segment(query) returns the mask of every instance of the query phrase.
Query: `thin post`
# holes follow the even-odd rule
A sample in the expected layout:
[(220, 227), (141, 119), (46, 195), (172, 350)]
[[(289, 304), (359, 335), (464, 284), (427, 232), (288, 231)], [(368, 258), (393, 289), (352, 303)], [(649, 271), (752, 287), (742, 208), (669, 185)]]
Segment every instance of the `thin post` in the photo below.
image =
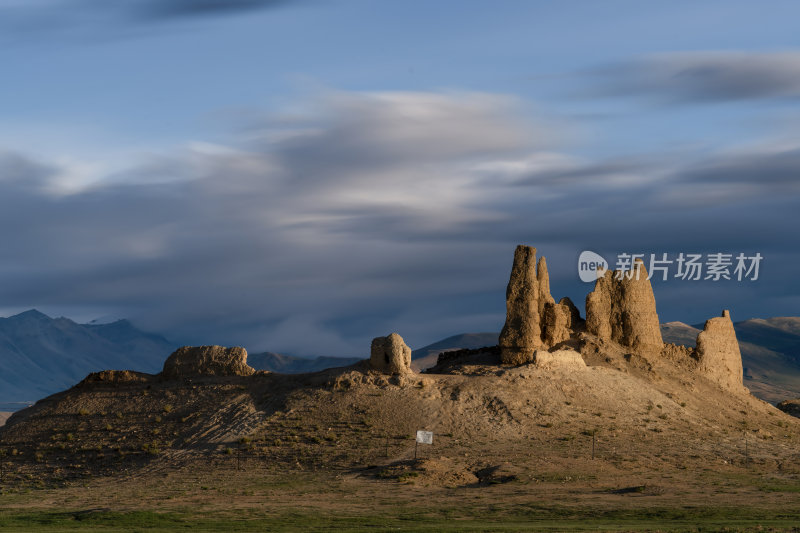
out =
[(385, 455), (388, 459), (389, 455), (389, 437), (387, 433), (386, 438)]
[(596, 431), (593, 431), (592, 434), (592, 460), (596, 459), (595, 458), (595, 439)]
[(415, 447), (414, 458), (415, 462), (417, 460), (417, 456), (418, 444), (419, 444), (417, 440), (415, 438)]

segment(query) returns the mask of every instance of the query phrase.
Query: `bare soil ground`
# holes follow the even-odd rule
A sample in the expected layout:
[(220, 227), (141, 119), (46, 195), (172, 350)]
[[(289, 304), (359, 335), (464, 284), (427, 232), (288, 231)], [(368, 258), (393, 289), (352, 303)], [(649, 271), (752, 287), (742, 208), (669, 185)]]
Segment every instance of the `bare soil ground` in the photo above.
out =
[[(99, 510), (128, 513), (142, 511), (182, 513), (200, 509), (215, 516), (342, 517), (356, 525), (358, 516), (390, 521), (404, 516), (447, 520), (497, 519), (498, 523), (540, 519), (649, 517), (653, 520), (693, 520), (699, 516), (741, 520), (742, 526), (800, 524), (800, 421), (747, 394), (731, 394), (684, 370), (684, 362), (645, 357), (588, 342), (584, 348), (586, 370), (501, 366), (492, 351), (432, 368), (433, 373), (391, 377), (369, 371), (364, 363), (348, 368), (303, 375), (257, 374), (253, 376), (165, 381), (156, 376), (132, 375), (125, 381), (93, 379), (16, 414), (0, 432), (0, 513)], [(415, 448), (413, 436), (417, 429), (434, 431), (434, 445)]]
[(6, 421), (12, 413), (8, 412), (0, 412), (0, 426), (4, 425)]

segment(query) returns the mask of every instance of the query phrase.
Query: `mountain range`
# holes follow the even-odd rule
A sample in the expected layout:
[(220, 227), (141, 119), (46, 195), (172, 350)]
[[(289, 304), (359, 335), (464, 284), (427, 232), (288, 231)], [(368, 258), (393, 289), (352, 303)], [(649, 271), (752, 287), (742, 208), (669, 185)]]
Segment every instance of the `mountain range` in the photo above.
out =
[[(135, 327), (130, 321), (123, 319), (108, 323), (104, 320), (96, 320), (86, 324), (79, 324), (67, 318), (53, 318), (33, 309), (7, 318), (0, 318), (0, 412), (15, 411), (39, 399), (72, 386), (90, 373), (106, 369), (129, 370), (150, 373), (160, 372), (166, 359), (179, 345), (159, 335), (145, 332)], [(286, 373), (312, 372), (333, 367), (349, 365), (360, 359), (329, 357), (305, 358), (268, 352), (250, 354), (248, 361), (255, 369)]]
[(257, 370), (266, 370), (274, 372), (290, 374), (313, 372), (336, 367), (348, 366), (362, 359), (361, 358), (353, 357), (348, 358), (342, 357), (320, 356), (315, 358), (306, 358), (270, 352), (262, 352), (248, 355), (248, 364)]
[[(17, 402), (31, 402), (72, 386), (91, 372), (103, 369), (134, 369), (145, 372), (159, 372), (164, 360), (176, 347), (162, 336), (144, 332), (136, 328), (127, 319), (105, 324), (79, 324), (67, 318), (51, 318), (35, 309), (7, 318), (0, 318), (0, 402), (7, 404)], [(13, 409), (5, 406), (0, 411)]]

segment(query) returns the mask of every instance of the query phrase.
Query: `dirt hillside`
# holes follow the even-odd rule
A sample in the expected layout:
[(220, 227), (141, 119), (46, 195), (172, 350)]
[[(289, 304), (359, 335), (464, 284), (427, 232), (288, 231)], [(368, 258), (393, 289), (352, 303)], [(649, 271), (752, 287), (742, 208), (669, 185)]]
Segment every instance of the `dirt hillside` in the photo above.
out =
[[(372, 465), (387, 478), (401, 476), (414, 452), (413, 433), (419, 429), (434, 431), (435, 446), (422, 448), (422, 455), (439, 460), (428, 482), (457, 486), (476, 482), (476, 472), (503, 464), (511, 477), (530, 476), (548, 460), (587, 460), (593, 439), (596, 453), (611, 461), (616, 469), (667, 464), (679, 468), (729, 467), (746, 463), (774, 472), (784, 472), (797, 456), (795, 447), (800, 437), (800, 421), (751, 396), (724, 391), (703, 377), (686, 373), (681, 366), (664, 359), (649, 360), (615, 349), (598, 350), (600, 344), (587, 341), (583, 356), (589, 366), (584, 369), (502, 365), (496, 352), (468, 354), (431, 369), (431, 373), (392, 377), (369, 370), (366, 362), (347, 368), (306, 375), (283, 375), (260, 372), (254, 375), (167, 380), (154, 375), (108, 373), (94, 375), (69, 391), (55, 395), (15, 414), (0, 433), (1, 461), (15, 474), (5, 482), (58, 485), (96, 476), (126, 475), (195, 463), (212, 464), (237, 454), (282, 469), (350, 469)], [(749, 438), (747, 457), (742, 450)]]

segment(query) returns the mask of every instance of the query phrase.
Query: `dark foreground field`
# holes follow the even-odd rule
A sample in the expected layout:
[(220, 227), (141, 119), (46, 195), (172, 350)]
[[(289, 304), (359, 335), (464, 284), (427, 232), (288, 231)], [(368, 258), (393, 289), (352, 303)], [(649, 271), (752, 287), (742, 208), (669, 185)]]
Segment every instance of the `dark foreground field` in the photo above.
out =
[[(254, 459), (239, 459), (227, 457), (204, 466), (197, 464), (167, 471), (152, 471), (123, 479), (101, 478), (58, 489), (12, 489), (0, 495), (0, 529), (4, 531), (364, 531), (800, 531), (800, 480), (764, 473), (752, 468), (677, 470), (643, 468), (620, 473), (605, 459), (544, 465), (537, 475), (449, 488), (427, 482), (439, 459), (427, 459), (374, 468), (369, 465), (335, 473), (324, 473), (296, 470), (281, 475), (275, 465), (265, 465)], [(405, 472), (395, 478), (396, 468)]]

